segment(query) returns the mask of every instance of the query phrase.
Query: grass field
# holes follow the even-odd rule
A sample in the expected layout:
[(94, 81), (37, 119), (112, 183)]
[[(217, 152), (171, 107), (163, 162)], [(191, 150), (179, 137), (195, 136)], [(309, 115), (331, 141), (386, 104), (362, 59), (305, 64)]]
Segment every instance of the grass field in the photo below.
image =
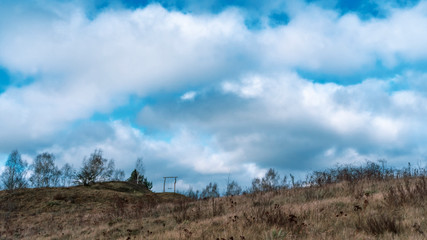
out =
[(427, 239), (427, 181), (425, 177), (412, 177), (384, 179), (361, 179), (357, 181), (345, 181), (308, 187), (282, 188), (271, 191), (201, 200), (193, 200), (179, 194), (167, 193), (153, 193), (137, 185), (124, 182), (99, 183), (88, 187), (81, 186), (66, 188), (25, 189), (12, 192), (0, 191), (0, 239), (221, 239), (383, 239)]

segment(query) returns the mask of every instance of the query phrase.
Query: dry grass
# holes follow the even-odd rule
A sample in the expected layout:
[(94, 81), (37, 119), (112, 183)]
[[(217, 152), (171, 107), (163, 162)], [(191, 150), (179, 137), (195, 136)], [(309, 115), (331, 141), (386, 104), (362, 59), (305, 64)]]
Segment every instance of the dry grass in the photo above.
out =
[(178, 194), (155, 194), (126, 183), (106, 183), (88, 187), (29, 189), (17, 191), (12, 193), (0, 192), (0, 239), (221, 239), (342, 239), (426, 239), (427, 221), (426, 197), (427, 193), (426, 181), (425, 177), (408, 177), (401, 179), (367, 179), (355, 182), (342, 181), (303, 188), (283, 189), (260, 193), (195, 201)]

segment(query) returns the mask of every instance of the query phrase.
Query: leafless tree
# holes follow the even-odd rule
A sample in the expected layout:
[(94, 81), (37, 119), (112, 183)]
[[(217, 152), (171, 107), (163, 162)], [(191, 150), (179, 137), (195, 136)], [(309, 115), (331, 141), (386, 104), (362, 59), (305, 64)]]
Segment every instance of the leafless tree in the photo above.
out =
[(70, 164), (66, 163), (61, 169), (61, 180), (62, 186), (70, 186), (73, 182), (76, 176), (76, 172)]
[(120, 169), (116, 169), (115, 171), (114, 169), (114, 173), (111, 180), (116, 181), (124, 181), (125, 175), (124, 171)]
[(103, 158), (101, 150), (95, 150), (87, 160), (86, 157), (83, 161), (83, 165), (80, 171), (76, 176), (76, 183), (82, 184), (86, 186), (90, 184), (104, 180), (108, 176), (109, 172), (109, 167), (111, 167), (111, 163), (107, 165), (107, 159)]
[(47, 187), (58, 186), (61, 173), (58, 168), (54, 163), (55, 157), (52, 153), (43, 152), (45, 153), (38, 154), (35, 159), (33, 164), (31, 165), (31, 169), (33, 172), (30, 178), (30, 181), (34, 187)]
[(109, 163), (107, 163), (99, 181), (106, 181), (113, 180), (113, 178), (115, 170), (115, 163), (113, 159), (112, 159), (107, 162)]
[(144, 176), (145, 172), (145, 167), (143, 162), (143, 158), (141, 157), (137, 159), (135, 168), (137, 175), (137, 181), (136, 181), (137, 183), (141, 182), (141, 178)]
[(25, 178), (26, 173), (28, 164), (21, 157), (20, 153), (16, 150), (14, 150), (9, 156), (7, 162), (6, 160), (5, 169), (1, 175), (1, 180), (6, 190), (13, 190), (17, 189), (24, 188), (27, 186), (27, 182)]
[(228, 196), (233, 196), (240, 195), (242, 191), (242, 189), (238, 184), (237, 182), (233, 180), (233, 181), (227, 183), (227, 187), (225, 195)]
[(264, 177), (260, 179), (256, 178), (252, 180), (252, 187), (251, 191), (253, 192), (264, 191), (269, 191), (274, 190), (280, 187), (280, 175), (274, 169), (270, 168), (266, 173)]
[(219, 197), (219, 192), (217, 183), (212, 183), (211, 181), (202, 192), (201, 194), (201, 198), (212, 198)]

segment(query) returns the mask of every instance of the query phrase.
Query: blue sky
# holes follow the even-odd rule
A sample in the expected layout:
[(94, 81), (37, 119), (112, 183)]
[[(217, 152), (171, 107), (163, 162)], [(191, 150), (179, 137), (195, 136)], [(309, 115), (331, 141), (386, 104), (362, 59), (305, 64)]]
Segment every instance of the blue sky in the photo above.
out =
[(291, 173), (300, 177), (310, 171), (323, 169), (340, 164), (359, 164), (369, 160), (387, 159), (389, 165), (399, 167), (411, 162), (425, 167), (427, 152), (427, 70), (427, 1), (240, 1), (136, 1), (61, 1), (29, 0), (25, 1), (1, 1), (0, 6), (0, 162), (4, 162), (11, 151), (17, 148), (30, 163), (37, 153), (47, 151), (55, 154), (59, 165), (69, 163), (79, 169), (83, 158), (98, 148), (103, 150), (105, 157), (114, 159), (117, 167), (130, 173), (138, 157), (143, 157), (149, 179), (154, 181), (155, 190), (161, 190), (162, 176), (179, 176), (178, 189), (185, 190), (191, 186), (198, 190), (213, 180), (223, 187), (228, 177), (248, 187), (252, 178), (261, 176), (272, 166), (282, 175)]

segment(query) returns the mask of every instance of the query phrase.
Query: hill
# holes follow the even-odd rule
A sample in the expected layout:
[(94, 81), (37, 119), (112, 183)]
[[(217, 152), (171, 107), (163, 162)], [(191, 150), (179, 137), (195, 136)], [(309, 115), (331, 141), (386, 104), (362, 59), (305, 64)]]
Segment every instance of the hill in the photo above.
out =
[(274, 190), (234, 196), (200, 200), (192, 200), (181, 195), (170, 193), (154, 193), (128, 183), (115, 182), (96, 184), (89, 187), (82, 186), (65, 188), (25, 189), (10, 193), (0, 192), (1, 210), (0, 239), (218, 239), (222, 240), (251, 239), (426, 239), (427, 223), (427, 179), (422, 176), (399, 178), (366, 178), (326, 183), (305, 187), (279, 188)]
[[(154, 193), (142, 186), (127, 182), (106, 182), (85, 186), (77, 186), (65, 188), (46, 188), (22, 189), (12, 192), (0, 191), (0, 239), (24, 238), (29, 239), (40, 238), (75, 239), (79, 237), (89, 239), (99, 238), (103, 231), (97, 231), (103, 229), (102, 225), (106, 224), (107, 228), (114, 226), (120, 221), (124, 212), (131, 212), (133, 219), (142, 216), (145, 210), (166, 202), (170, 203), (185, 198), (183, 195), (171, 193)], [(107, 236), (114, 238), (120, 237), (120, 234), (110, 233), (106, 228)]]

